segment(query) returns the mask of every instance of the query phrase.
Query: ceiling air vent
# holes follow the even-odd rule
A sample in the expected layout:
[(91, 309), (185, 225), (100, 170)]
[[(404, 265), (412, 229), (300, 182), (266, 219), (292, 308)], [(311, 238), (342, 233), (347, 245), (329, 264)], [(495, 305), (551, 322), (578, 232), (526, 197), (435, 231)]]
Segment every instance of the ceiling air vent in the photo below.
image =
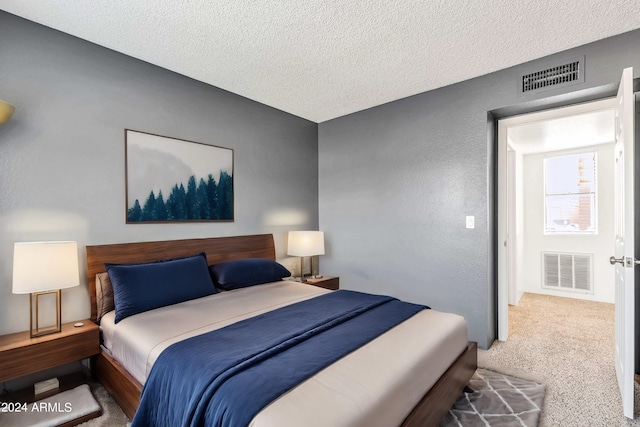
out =
[(584, 82), (584, 57), (582, 57), (563, 64), (536, 71), (521, 75), (519, 90), (520, 94), (535, 93)]

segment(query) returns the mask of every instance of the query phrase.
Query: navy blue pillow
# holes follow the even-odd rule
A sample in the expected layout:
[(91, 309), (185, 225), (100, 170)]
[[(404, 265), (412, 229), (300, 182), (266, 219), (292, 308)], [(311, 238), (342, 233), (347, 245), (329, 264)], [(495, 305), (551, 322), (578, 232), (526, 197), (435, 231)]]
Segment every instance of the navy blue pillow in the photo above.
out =
[(230, 261), (210, 266), (209, 269), (212, 278), (216, 285), (226, 290), (229, 290), (282, 280), (282, 278), (291, 276), (291, 273), (282, 265), (270, 259), (258, 258), (248, 258), (239, 260)]
[(105, 264), (108, 273), (113, 287), (115, 308), (116, 312), (115, 324), (129, 316), (153, 309), (213, 294), (217, 292), (208, 273), (206, 255), (202, 253), (194, 256), (176, 259), (137, 264)]

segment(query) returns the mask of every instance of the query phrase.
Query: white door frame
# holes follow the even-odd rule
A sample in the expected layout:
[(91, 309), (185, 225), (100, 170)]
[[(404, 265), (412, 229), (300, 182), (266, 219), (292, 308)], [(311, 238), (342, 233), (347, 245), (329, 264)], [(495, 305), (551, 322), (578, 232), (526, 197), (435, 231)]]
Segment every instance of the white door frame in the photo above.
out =
[(516, 246), (515, 235), (509, 232), (509, 224), (515, 220), (509, 216), (509, 189), (514, 187), (515, 183), (507, 181), (514, 175), (509, 173), (507, 149), (508, 151), (508, 127), (515, 126), (601, 110), (613, 109), (615, 105), (615, 97), (602, 100), (589, 102), (505, 118), (498, 121), (498, 208), (498, 245), (497, 250), (498, 264), (497, 268), (498, 288), (497, 308), (498, 318), (498, 340), (506, 341), (508, 337), (508, 309), (510, 298), (510, 279), (511, 273), (509, 269), (515, 265), (516, 260), (510, 259), (510, 251), (506, 248)]
[[(509, 236), (515, 236), (511, 240), (515, 241), (517, 237), (516, 215), (518, 211), (517, 206), (517, 177), (516, 172), (517, 168), (516, 157), (516, 151), (507, 146), (507, 190), (507, 218), (508, 222), (507, 241), (509, 241)], [(515, 244), (506, 246), (507, 253), (508, 295), (508, 304), (514, 306), (518, 304), (517, 285), (517, 277), (519, 266), (518, 249)]]

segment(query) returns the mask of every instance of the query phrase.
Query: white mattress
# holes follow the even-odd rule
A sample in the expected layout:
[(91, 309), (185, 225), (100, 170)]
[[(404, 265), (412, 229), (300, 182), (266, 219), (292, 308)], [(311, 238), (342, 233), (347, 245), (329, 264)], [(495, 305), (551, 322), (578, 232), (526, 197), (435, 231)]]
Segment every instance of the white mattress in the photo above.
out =
[[(264, 408), (251, 423), (252, 427), (325, 426), (391, 426), (399, 424), (467, 345), (467, 328), (465, 320), (457, 315), (430, 310), (424, 310), (318, 373)], [(221, 328), (232, 323), (331, 291), (290, 281), (283, 281), (221, 293), (138, 314), (114, 324), (115, 312), (107, 313), (101, 320), (104, 344), (116, 360), (143, 384), (160, 353), (171, 344), (195, 335)]]

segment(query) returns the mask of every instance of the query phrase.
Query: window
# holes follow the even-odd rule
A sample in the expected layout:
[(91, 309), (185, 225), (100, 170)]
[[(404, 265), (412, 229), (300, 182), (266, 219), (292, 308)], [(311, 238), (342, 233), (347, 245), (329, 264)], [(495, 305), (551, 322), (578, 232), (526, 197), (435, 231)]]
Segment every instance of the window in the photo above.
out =
[(577, 154), (544, 158), (545, 188), (545, 234), (597, 234), (596, 219), (596, 152)]

